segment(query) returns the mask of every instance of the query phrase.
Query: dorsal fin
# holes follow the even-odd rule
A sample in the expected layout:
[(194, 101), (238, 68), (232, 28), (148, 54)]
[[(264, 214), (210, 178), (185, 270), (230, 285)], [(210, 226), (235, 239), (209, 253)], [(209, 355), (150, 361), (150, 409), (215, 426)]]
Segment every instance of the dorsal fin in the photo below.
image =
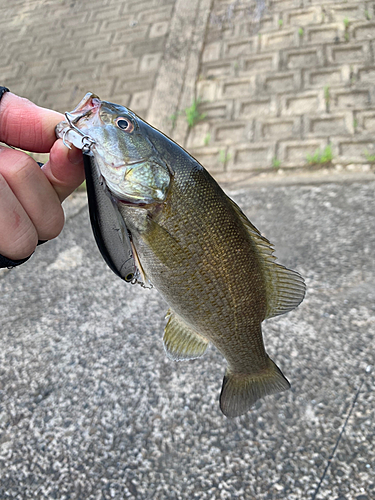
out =
[(275, 262), (276, 258), (273, 254), (274, 248), (267, 238), (261, 235), (257, 228), (248, 220), (246, 216), (234, 201), (229, 198), (234, 209), (247, 229), (259, 252), (262, 258), (263, 266), (266, 282), (267, 309), (265, 319), (286, 313), (298, 306), (304, 298), (306, 286), (304, 280), (300, 274), (285, 267)]
[(182, 360), (194, 359), (202, 356), (208, 347), (209, 341), (192, 329), (175, 313), (170, 309), (169, 309), (166, 316), (168, 318), (168, 322), (165, 328), (163, 339), (165, 349), (168, 357), (173, 360), (177, 361)]

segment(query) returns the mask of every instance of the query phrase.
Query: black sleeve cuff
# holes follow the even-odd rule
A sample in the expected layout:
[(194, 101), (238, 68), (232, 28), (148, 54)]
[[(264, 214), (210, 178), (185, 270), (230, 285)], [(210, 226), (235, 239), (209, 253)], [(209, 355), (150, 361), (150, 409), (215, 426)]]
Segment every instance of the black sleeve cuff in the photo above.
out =
[(1, 99), (6, 92), (9, 92), (9, 89), (5, 87), (1, 86), (0, 87), (0, 101)]
[[(0, 269), (3, 268), (12, 268), (20, 265), (26, 262), (33, 254), (23, 259), (19, 260), (12, 260), (5, 257), (0, 254)], [(38, 246), (43, 244), (44, 243), (49, 240), (39, 240), (38, 242)]]
[(0, 268), (12, 268), (22, 264), (28, 260), (31, 256), (30, 254), (30, 256), (20, 260), (14, 261), (5, 257), (1, 255), (0, 256)]

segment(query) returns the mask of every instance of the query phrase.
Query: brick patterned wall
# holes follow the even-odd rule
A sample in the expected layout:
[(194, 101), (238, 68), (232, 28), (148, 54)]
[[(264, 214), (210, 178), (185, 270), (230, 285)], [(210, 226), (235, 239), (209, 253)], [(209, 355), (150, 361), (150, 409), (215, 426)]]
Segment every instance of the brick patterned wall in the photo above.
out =
[[(269, 169), (278, 164), (282, 167), (296, 167), (306, 165), (306, 156), (331, 143), (335, 163), (367, 163), (366, 153), (375, 156), (375, 1), (361, 0), (265, 0), (265, 4), (249, 0), (112, 0), (0, 0), (0, 83), (44, 106), (63, 111), (70, 110), (89, 89), (102, 97), (128, 106), (182, 144), (213, 172), (244, 172), (256, 169)], [(190, 130), (183, 114), (179, 114), (174, 126), (170, 116), (188, 107), (197, 96), (203, 100), (201, 110), (207, 117)], [(256, 4), (260, 15), (256, 17)]]
[(11, 0), (0, 0), (0, 81), (16, 93), (26, 96), (41, 105), (61, 111), (71, 110), (87, 91), (93, 91), (103, 98), (129, 106), (137, 113), (145, 115), (149, 107), (156, 77), (164, 51), (170, 22), (176, 0)]
[(375, 2), (358, 1), (338, 2), (326, 0), (274, 0), (267, 8), (259, 24), (255, 23), (247, 2), (214, 0), (201, 62), (197, 94), (204, 102), (200, 107), (207, 117), (189, 131), (186, 146), (202, 163), (215, 172), (245, 171), (269, 168), (278, 164), (282, 167), (296, 167), (306, 165), (306, 156), (331, 144), (335, 163), (369, 163), (365, 153), (375, 155)]

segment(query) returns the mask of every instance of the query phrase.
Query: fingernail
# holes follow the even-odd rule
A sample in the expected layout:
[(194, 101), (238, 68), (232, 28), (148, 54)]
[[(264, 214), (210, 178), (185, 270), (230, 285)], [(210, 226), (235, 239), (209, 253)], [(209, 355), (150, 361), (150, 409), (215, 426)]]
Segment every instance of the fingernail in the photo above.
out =
[(71, 163), (76, 165), (82, 163), (82, 151), (79, 149), (73, 146), (72, 145), (72, 149), (68, 151), (68, 158)]

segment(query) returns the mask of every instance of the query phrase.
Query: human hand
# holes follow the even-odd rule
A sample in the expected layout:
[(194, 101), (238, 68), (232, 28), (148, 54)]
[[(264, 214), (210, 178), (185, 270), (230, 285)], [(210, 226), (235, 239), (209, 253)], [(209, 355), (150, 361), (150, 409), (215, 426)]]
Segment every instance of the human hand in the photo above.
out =
[(37, 106), (28, 100), (6, 91), (0, 102), (0, 142), (29, 151), (39, 153), (50, 153), (50, 160), (41, 168), (28, 154), (0, 145), (0, 254), (13, 260), (23, 259), (33, 253), (39, 240), (48, 240), (57, 237), (64, 225), (64, 214), (60, 203), (84, 181), (84, 172), (81, 151), (75, 148), (67, 149), (63, 144), (61, 139), (57, 140), (55, 136), (55, 125), (65, 118), (60, 113)]

